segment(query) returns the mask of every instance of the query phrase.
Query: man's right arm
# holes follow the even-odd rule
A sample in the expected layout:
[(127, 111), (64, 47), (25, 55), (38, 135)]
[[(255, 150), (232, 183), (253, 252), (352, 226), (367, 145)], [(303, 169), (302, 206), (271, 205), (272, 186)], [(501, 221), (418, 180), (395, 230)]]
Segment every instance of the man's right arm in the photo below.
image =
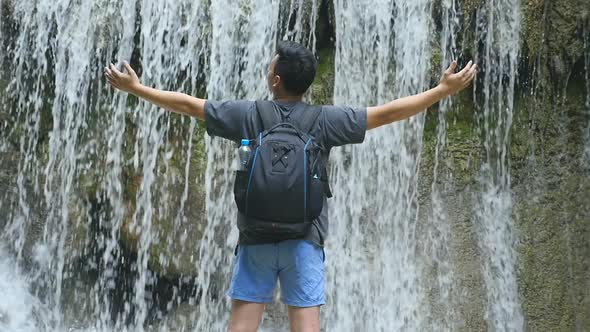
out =
[(194, 97), (181, 93), (168, 91), (164, 91), (148, 87), (141, 84), (137, 75), (128, 63), (124, 62), (127, 73), (120, 72), (113, 64), (105, 68), (105, 74), (110, 85), (120, 90), (134, 95), (161, 107), (173, 112), (195, 117), (201, 120), (205, 120), (205, 113), (204, 108), (206, 100)]

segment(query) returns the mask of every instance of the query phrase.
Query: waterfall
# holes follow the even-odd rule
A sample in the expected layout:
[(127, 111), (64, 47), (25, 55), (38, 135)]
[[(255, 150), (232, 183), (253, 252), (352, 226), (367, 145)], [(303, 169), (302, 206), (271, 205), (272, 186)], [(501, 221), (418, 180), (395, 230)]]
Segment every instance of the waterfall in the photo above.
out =
[(516, 233), (511, 215), (512, 211), (512, 201), (510, 167), (508, 152), (513, 113), (521, 28), (520, 0), (491, 0), (478, 11), (478, 20), (477, 40), (483, 44), (483, 53), (478, 55), (478, 60), (483, 69), (483, 80), (482, 93), (484, 98), (479, 121), (484, 135), (485, 160), (481, 167), (479, 182), (481, 189), (476, 198), (475, 213), (482, 255), (484, 280), (487, 288), (488, 311), (486, 316), (490, 330), (522, 331), (524, 327), (523, 315), (518, 294), (516, 274), (516, 254), (515, 249)]
[[(23, 260), (24, 250), (29, 246), (27, 255), (34, 260), (34, 272), (29, 273), (32, 286), (50, 290), (43, 292), (43, 301), (51, 310), (50, 326), (60, 326), (61, 297), (63, 281), (69, 259), (83, 254), (69, 251), (72, 239), (66, 238), (72, 227), (78, 227), (81, 221), (72, 221), (72, 215), (77, 214), (82, 220), (85, 213), (76, 210), (82, 203), (76, 197), (78, 185), (74, 179), (89, 168), (87, 157), (93, 149), (93, 133), (84, 131), (93, 101), (89, 96), (96, 73), (97, 58), (95, 53), (98, 35), (96, 31), (101, 22), (101, 14), (91, 19), (91, 13), (102, 7), (103, 3), (97, 2), (90, 6), (66, 1), (55, 1), (36, 4), (32, 2), (14, 2), (13, 17), (21, 33), (13, 36), (15, 45), (11, 55), (14, 74), (9, 90), (14, 101), (16, 118), (21, 121), (15, 130), (24, 130), (19, 142), (20, 158), (17, 185), (19, 208), (13, 211), (12, 220), (7, 233), (19, 260)], [(37, 152), (40, 135), (41, 118), (51, 115), (53, 126), (49, 138), (48, 151)], [(25, 236), (34, 232), (37, 243), (25, 243)], [(31, 215), (31, 211), (41, 208), (46, 210), (43, 216)], [(53, 100), (49, 103), (45, 95), (53, 95)], [(42, 191), (44, 202), (39, 200)]]
[[(447, 208), (448, 204), (444, 197), (446, 193), (450, 188), (452, 181), (452, 174), (448, 170), (453, 167), (448, 160), (447, 155), (447, 113), (453, 111), (452, 99), (448, 98), (439, 103), (433, 176), (431, 188), (431, 211), (428, 236), (429, 249), (425, 254), (432, 259), (432, 263), (435, 267), (437, 280), (438, 294), (436, 306), (442, 310), (442, 314), (433, 316), (435, 321), (433, 324), (438, 330), (455, 331), (456, 318), (454, 310), (453, 300), (451, 291), (454, 275), (450, 252), (451, 232)], [(457, 35), (459, 30), (458, 5), (455, 0), (446, 0), (442, 3), (442, 16), (441, 49), (442, 55), (441, 72), (445, 70), (452, 61), (456, 60)]]
[[(289, 5), (287, 19), (285, 22), (281, 22), (281, 27), (285, 30), (283, 38), (285, 40), (293, 40), (302, 44), (312, 51), (315, 55), (316, 47), (315, 25), (318, 19), (318, 9), (319, 5), (318, 0), (290, 0)], [(289, 29), (289, 26), (294, 18), (295, 22), (292, 29)]]
[[(211, 58), (211, 72), (208, 84), (209, 99), (218, 100), (244, 98), (255, 99), (266, 98), (268, 94), (265, 81), (265, 73), (275, 47), (277, 21), (268, 18), (278, 18), (278, 0), (254, 1), (243, 0), (236, 2), (227, 0), (212, 2), (211, 9), (212, 33)], [(229, 300), (224, 294), (228, 287), (233, 259), (233, 250), (237, 242), (237, 231), (235, 224), (237, 210), (233, 201), (233, 192), (231, 188), (235, 156), (235, 150), (232, 143), (216, 138), (207, 137), (207, 170), (205, 175), (207, 199), (206, 204), (208, 221), (201, 246), (199, 280), (203, 293), (199, 308), (199, 319), (197, 330), (208, 330), (223, 331), (229, 315)]]
[[(418, 256), (415, 229), (417, 217), (416, 176), (420, 156), (423, 116), (417, 116), (407, 121), (368, 132), (364, 145), (339, 148), (333, 151), (331, 173), (335, 197), (331, 203), (331, 231), (327, 250), (328, 304), (325, 315), (330, 330), (420, 330), (423, 323), (424, 297), (421, 276), (422, 265)], [(342, 1), (335, 1), (336, 23), (336, 54), (335, 103), (362, 107), (390, 101), (394, 98), (422, 91), (428, 86), (427, 73), (429, 66), (430, 3), (426, 1)]]
[[(2, 134), (2, 153), (9, 153), (11, 141), (18, 139), (19, 155), (16, 198), (5, 197), (6, 201), (16, 200), (17, 208), (13, 209), (3, 240), (17, 256), (17, 263), (27, 265), (27, 285), (51, 313), (45, 321), (49, 330), (64, 330), (63, 287), (66, 279), (77, 273), (75, 261), (83, 256), (91, 257), (95, 253), (102, 253), (97, 265), (92, 261), (83, 270), (96, 268), (99, 274), (95, 284), (87, 294), (75, 295), (73, 299), (94, 307), (95, 325), (103, 330), (124, 329), (131, 316), (140, 330), (147, 319), (149, 302), (147, 289), (153, 281), (148, 269), (148, 252), (159, 236), (152, 228), (152, 221), (172, 215), (169, 204), (171, 175), (166, 171), (172, 154), (183, 154), (182, 148), (169, 142), (170, 115), (146, 103), (130, 108), (125, 94), (115, 93), (106, 85), (101, 69), (110, 62), (119, 63), (123, 60), (130, 60), (135, 46), (142, 54), (139, 71), (143, 83), (162, 88), (192, 90), (201, 74), (200, 57), (207, 49), (201, 45), (206, 36), (199, 31), (204, 17), (199, 7), (201, 2), (177, 1), (96, 0), (89, 4), (76, 1), (7, 2), (2, 7), (10, 10), (16, 33), (2, 42), (15, 44), (9, 55), (3, 56), (13, 70), (7, 95), (2, 96), (12, 107), (11, 111), (18, 123)], [(117, 268), (123, 258), (119, 244), (121, 230), (124, 226), (138, 231), (138, 260), (134, 268), (135, 288), (132, 294), (124, 293), (122, 299), (113, 299), (112, 294), (120, 285), (121, 277)], [(129, 217), (129, 207), (123, 203), (123, 167), (131, 163), (139, 174), (140, 181), (135, 212)], [(135, 142), (125, 142), (126, 120), (132, 124), (137, 133)], [(121, 301), (126, 311), (112, 326), (113, 307), (121, 304), (112, 301)], [(84, 240), (79, 237), (90, 232), (96, 221), (100, 230), (94, 239)], [(91, 217), (93, 205), (106, 207), (94, 222)], [(94, 185), (102, 190), (89, 197), (83, 195), (85, 188)], [(53, 125), (47, 138), (41, 130), (42, 120)], [(47, 151), (38, 150), (42, 140), (49, 140)], [(190, 141), (196, 123), (193, 119), (187, 136)], [(126, 153), (127, 145), (135, 148), (130, 160)], [(190, 77), (179, 79), (179, 72), (192, 73)], [(136, 26), (137, 9), (142, 25)], [(189, 143), (188, 162), (193, 147)], [(134, 40), (139, 32), (139, 46)], [(185, 179), (190, 171), (187, 166)]]
[[(277, 40), (283, 37), (298, 40), (314, 49), (318, 2), (314, 0), (292, 0), (285, 12), (287, 20), (279, 22), (280, 1), (216, 1), (212, 2), (136, 0), (95, 0), (90, 5), (77, 1), (3, 2), (1, 8), (9, 10), (12, 23), (2, 23), (3, 29), (14, 22), (15, 36), (2, 35), (3, 44), (14, 43), (9, 55), (1, 57), (14, 74), (9, 81), (10, 93), (2, 96), (4, 104), (11, 105), (11, 114), (19, 121), (2, 133), (0, 146), (3, 156), (8, 156), (16, 138), (19, 159), (15, 194), (4, 193), (2, 207), (9, 206), (12, 210), (2, 238), (16, 255), (17, 263), (28, 265), (26, 286), (39, 296), (39, 304), (50, 309), (46, 327), (52, 330), (65, 328), (62, 289), (67, 278), (73, 276), (76, 259), (98, 253), (100, 257), (83, 270), (96, 270), (99, 274), (88, 292), (74, 297), (92, 307), (94, 325), (101, 330), (127, 330), (130, 318), (137, 329), (142, 330), (150, 315), (154, 277), (150, 269), (150, 252), (164, 242), (171, 246), (170, 239), (160, 238), (159, 219), (173, 219), (173, 228), (182, 230), (197, 220), (186, 220), (189, 180), (196, 121), (172, 116), (148, 103), (139, 102), (107, 87), (101, 73), (105, 65), (131, 59), (144, 85), (193, 93), (206, 76), (209, 97), (214, 99), (263, 98), (268, 96), (264, 77)], [(209, 164), (206, 178), (208, 223), (199, 250), (191, 261), (200, 268), (194, 282), (200, 289), (191, 301), (200, 301), (199, 328), (224, 330), (229, 306), (223, 294), (227, 285), (237, 234), (234, 224), (235, 213), (230, 189), (233, 149), (218, 139), (207, 138)], [(178, 212), (171, 206), (176, 194), (170, 191), (178, 179), (169, 171), (172, 157), (185, 162)], [(126, 264), (120, 240), (122, 236), (136, 238), (137, 261)], [(171, 137), (184, 132), (170, 128), (188, 123), (187, 144), (176, 144)], [(90, 234), (94, 238), (74, 247), (77, 232), (91, 233), (96, 226), (99, 232)], [(124, 181), (138, 183), (137, 197), (126, 197)], [(82, 195), (88, 185), (100, 189), (89, 198)], [(121, 263), (130, 265), (130, 274), (122, 276)], [(172, 264), (176, 258), (161, 256), (161, 264)], [(45, 137), (43, 123), (52, 123), (49, 136)], [(49, 140), (47, 152), (38, 150), (43, 140)], [(122, 291), (121, 281), (133, 287)], [(225, 175), (210, 176), (220, 169)], [(311, 9), (311, 19), (303, 14)]]
[[(117, 277), (116, 265), (122, 259), (118, 242), (123, 227), (128, 228), (124, 231), (138, 236), (138, 260), (135, 268), (136, 278), (133, 299), (128, 299), (132, 304), (116, 323), (117, 328), (123, 329), (128, 316), (133, 315), (137, 326), (141, 327), (147, 318), (148, 304), (146, 288), (152, 282), (148, 267), (149, 250), (160, 241), (166, 241), (170, 247), (170, 239), (159, 239), (158, 229), (152, 229), (153, 221), (168, 218), (174, 219), (174, 228), (186, 229), (186, 218), (182, 217), (186, 207), (189, 174), (192, 170), (189, 164), (193, 150), (192, 139), (196, 124), (195, 120), (181, 119), (181, 123), (191, 121), (187, 135), (186, 162), (183, 191), (179, 211), (173, 211), (170, 189), (173, 179), (169, 171), (169, 163), (173, 154), (182, 154), (182, 146), (175, 146), (170, 140), (170, 128), (174, 123), (169, 114), (148, 103), (141, 102), (135, 109), (128, 109), (126, 94), (115, 93), (111, 104), (112, 120), (108, 129), (107, 178), (105, 191), (112, 211), (101, 221), (109, 231), (102, 258), (102, 275), (99, 281), (103, 296), (96, 298), (103, 307), (99, 325), (108, 330), (111, 303), (106, 295), (112, 290)], [(206, 51), (203, 7), (201, 1), (140, 1), (125, 0), (121, 3), (120, 12), (122, 27), (117, 27), (114, 31), (122, 31), (121, 41), (114, 48), (119, 50), (114, 61), (118, 63), (131, 59), (133, 50), (137, 46), (142, 56), (139, 66), (142, 83), (160, 88), (190, 92), (196, 88), (197, 81), (204, 74), (199, 62)], [(134, 214), (129, 218), (130, 208), (124, 204), (121, 182), (122, 166), (132, 162), (134, 171), (139, 173), (140, 182)], [(131, 159), (125, 160), (125, 144), (123, 136), (126, 129), (125, 123), (131, 117), (137, 134)], [(162, 258), (162, 265), (176, 261), (176, 257)], [(136, 28), (136, 8), (142, 24)], [(140, 35), (140, 45), (134, 45), (136, 33)], [(191, 74), (183, 77), (182, 72)], [(129, 312), (131, 307), (136, 311)]]
[[(121, 253), (118, 242), (122, 225), (125, 215), (125, 205), (123, 199), (123, 186), (120, 180), (123, 173), (123, 163), (126, 161), (121, 159), (123, 148), (125, 130), (126, 132), (125, 116), (127, 112), (126, 105), (128, 101), (128, 94), (117, 94), (112, 95), (112, 101), (110, 105), (112, 112), (111, 120), (106, 130), (108, 139), (107, 144), (107, 154), (106, 163), (110, 166), (106, 172), (103, 190), (106, 194), (106, 198), (112, 207), (111, 213), (103, 219), (109, 224), (110, 231), (104, 240), (104, 252), (99, 263), (101, 267), (101, 274), (98, 279), (98, 288), (102, 294), (95, 297), (95, 307), (99, 309), (100, 314), (97, 320), (97, 326), (103, 329), (107, 329), (109, 325), (111, 302), (109, 296), (109, 290), (113, 288), (116, 282), (116, 274), (115, 265), (120, 259)], [(115, 61), (122, 59), (130, 59), (133, 51), (133, 38), (135, 34), (135, 27), (136, 13), (134, 0), (122, 2), (120, 10), (123, 26), (118, 28), (122, 35)]]

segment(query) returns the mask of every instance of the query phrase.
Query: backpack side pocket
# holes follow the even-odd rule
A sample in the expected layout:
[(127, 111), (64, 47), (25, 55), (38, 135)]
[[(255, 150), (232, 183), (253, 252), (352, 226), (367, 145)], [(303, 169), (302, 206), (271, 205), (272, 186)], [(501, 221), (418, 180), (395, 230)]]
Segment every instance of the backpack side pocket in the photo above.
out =
[(246, 170), (237, 170), (236, 173), (234, 185), (234, 198), (238, 208), (239, 212), (245, 213), (246, 209), (246, 202), (248, 185), (249, 175), (250, 172)]

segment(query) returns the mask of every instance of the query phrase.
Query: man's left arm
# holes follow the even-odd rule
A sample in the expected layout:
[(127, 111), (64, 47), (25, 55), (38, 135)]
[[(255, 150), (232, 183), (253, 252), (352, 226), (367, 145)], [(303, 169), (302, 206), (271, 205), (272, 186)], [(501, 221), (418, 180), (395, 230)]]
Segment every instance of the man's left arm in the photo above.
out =
[(471, 60), (459, 73), (454, 73), (458, 63), (455, 60), (444, 73), (440, 82), (436, 87), (422, 93), (411, 96), (400, 98), (383, 105), (367, 108), (367, 130), (376, 128), (394, 122), (406, 119), (423, 111), (437, 102), (462, 90), (471, 84), (477, 72), (477, 66)]

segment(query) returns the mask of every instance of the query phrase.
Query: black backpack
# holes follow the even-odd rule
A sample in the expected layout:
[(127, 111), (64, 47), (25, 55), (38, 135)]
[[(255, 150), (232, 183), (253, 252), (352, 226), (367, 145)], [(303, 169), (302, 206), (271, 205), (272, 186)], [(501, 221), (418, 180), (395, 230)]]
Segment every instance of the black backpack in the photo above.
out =
[(269, 243), (304, 237), (323, 209), (324, 195), (331, 197), (323, 157), (324, 149), (309, 133), (314, 127), (322, 111), (321, 107), (310, 106), (298, 114), (292, 113), (296, 118), (292, 119), (288, 115), (285, 123), (277, 115), (272, 102), (264, 101), (256, 101), (256, 107), (264, 129), (250, 144), (252, 151), (245, 170), (236, 172), (234, 191), (235, 201), (239, 211), (247, 217), (238, 226), (241, 235), (250, 243)]

